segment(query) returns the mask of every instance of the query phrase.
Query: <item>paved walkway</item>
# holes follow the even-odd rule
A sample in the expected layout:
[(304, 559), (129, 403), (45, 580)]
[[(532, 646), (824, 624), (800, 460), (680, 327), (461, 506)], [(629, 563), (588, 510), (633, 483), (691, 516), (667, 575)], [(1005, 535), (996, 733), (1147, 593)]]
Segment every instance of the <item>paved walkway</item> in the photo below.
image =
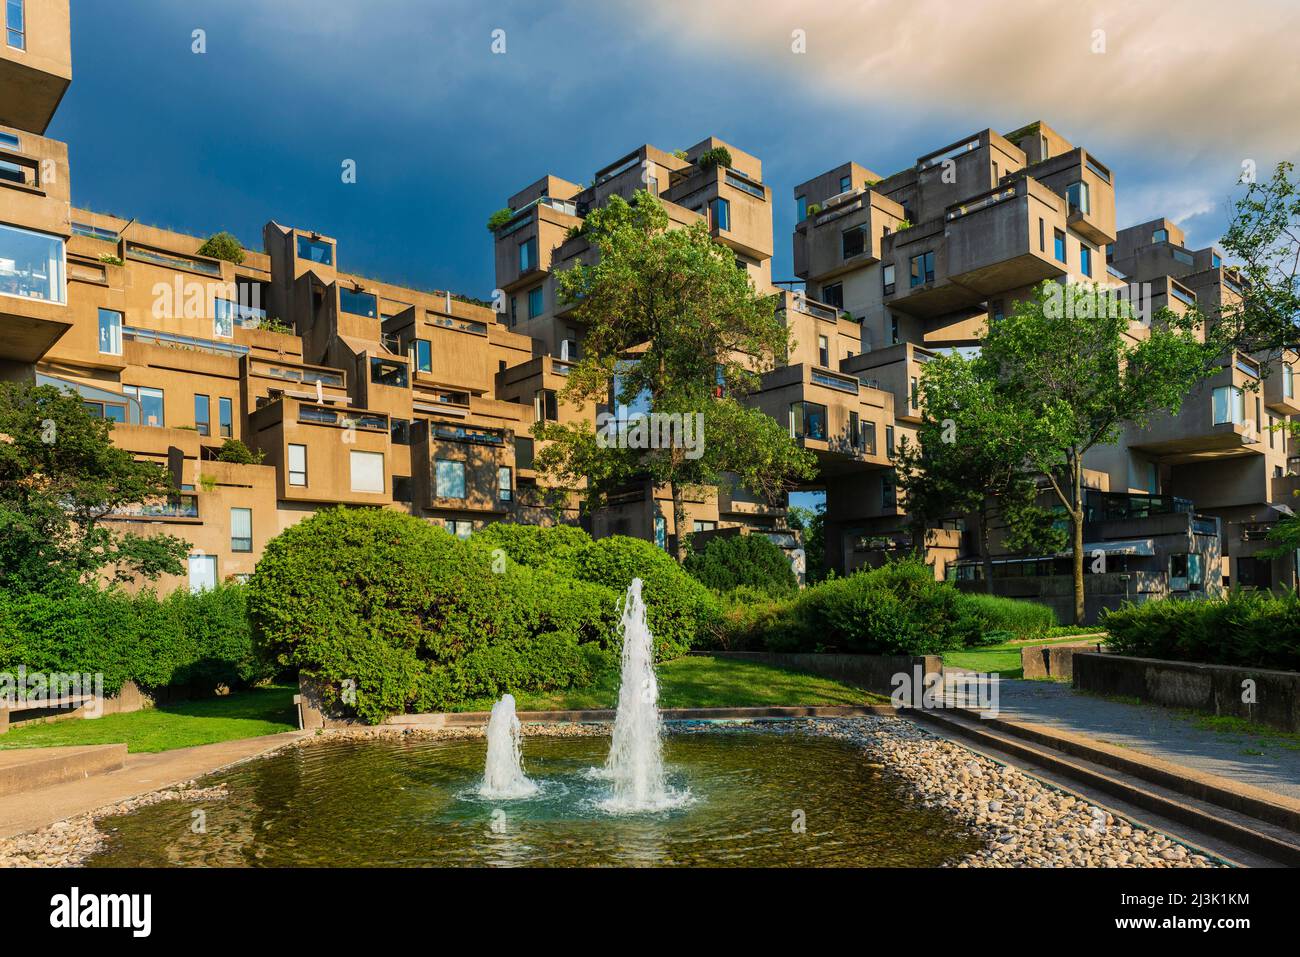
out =
[(154, 753), (129, 754), (122, 770), (0, 797), (0, 839), (26, 833), (58, 821), (199, 777), (226, 766), (280, 747), (311, 732), (292, 731), (276, 734)]
[(1003, 678), (999, 683), (998, 717), (1050, 726), (1083, 735), (1114, 745), (1132, 748), (1174, 763), (1300, 799), (1300, 739), (1293, 737), (1216, 731), (1196, 726), (1196, 717), (1156, 705), (1130, 704), (1073, 691), (1069, 685), (1048, 681), (1035, 681)]

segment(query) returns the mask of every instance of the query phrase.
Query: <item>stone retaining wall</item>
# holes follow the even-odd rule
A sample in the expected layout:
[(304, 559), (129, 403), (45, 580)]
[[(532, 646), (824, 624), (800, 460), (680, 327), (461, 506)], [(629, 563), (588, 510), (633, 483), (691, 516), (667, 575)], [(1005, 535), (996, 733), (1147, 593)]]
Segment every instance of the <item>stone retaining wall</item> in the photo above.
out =
[(1076, 653), (1098, 650), (1099, 640), (1094, 641), (1051, 645), (1038, 645), (1021, 648), (1021, 656), (1023, 677), (1027, 679), (1048, 678), (1059, 680), (1071, 680), (1073, 672), (1073, 659)]
[[(1294, 672), (1140, 658), (1095, 653), (1076, 653), (1073, 657), (1073, 688), (1104, 695), (1130, 697), (1166, 706), (1186, 708), (1207, 714), (1233, 716), (1286, 731), (1300, 732), (1300, 673)], [(1253, 688), (1253, 694), (1246, 700), (1248, 688)]]

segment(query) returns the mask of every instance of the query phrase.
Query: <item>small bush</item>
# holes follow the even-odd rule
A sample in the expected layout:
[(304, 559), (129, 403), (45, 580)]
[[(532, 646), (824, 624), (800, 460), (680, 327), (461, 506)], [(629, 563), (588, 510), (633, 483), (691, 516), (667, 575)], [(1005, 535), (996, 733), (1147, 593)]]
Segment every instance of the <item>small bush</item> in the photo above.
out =
[(219, 259), (238, 265), (244, 263), (246, 256), (243, 245), (237, 238), (228, 232), (222, 231), (207, 238), (197, 251), (197, 255)]
[(1055, 614), (1050, 607), (1034, 602), (980, 593), (962, 593), (959, 603), (964, 616), (983, 618), (987, 631), (1009, 633), (1015, 638), (1035, 638), (1044, 637), (1057, 625)]
[(1234, 592), (1224, 599), (1159, 599), (1136, 605), (1129, 603), (1117, 610), (1104, 613), (1100, 624), (1109, 634), (1106, 644), (1114, 652), (1139, 657), (1300, 671), (1300, 596), (1294, 591), (1275, 596), (1269, 592)]
[(224, 442), (217, 455), (219, 461), (241, 464), (261, 464), (265, 456), (264, 450), (252, 451), (240, 439), (228, 438)]
[(504, 207), (491, 214), (487, 221), (486, 226), (489, 232), (494, 232), (513, 218), (514, 214), (514, 210), (508, 207)]
[(798, 581), (784, 552), (769, 539), (760, 535), (737, 535), (726, 537), (712, 537), (702, 551), (689, 553), (683, 565), (693, 577), (717, 593), (725, 594), (742, 587), (751, 588), (770, 596), (789, 596), (798, 591)]
[(729, 150), (721, 146), (712, 148), (702, 153), (697, 160), (697, 165), (702, 169), (711, 169), (719, 166), (726, 167), (732, 167), (733, 157)]

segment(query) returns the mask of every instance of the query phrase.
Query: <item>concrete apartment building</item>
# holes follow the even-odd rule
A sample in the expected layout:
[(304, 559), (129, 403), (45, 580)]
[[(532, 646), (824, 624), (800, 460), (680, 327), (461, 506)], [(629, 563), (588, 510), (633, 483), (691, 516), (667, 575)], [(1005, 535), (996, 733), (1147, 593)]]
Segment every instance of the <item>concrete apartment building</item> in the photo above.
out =
[[(749, 401), (781, 422), (819, 461), (814, 488), (826, 491), (827, 562), (840, 572), (881, 562), (910, 544), (891, 462), (899, 442), (921, 422), (916, 390), (925, 364), (940, 350), (976, 347), (985, 327), (1044, 280), (1151, 283), (1153, 307), (1214, 309), (1232, 297), (1235, 280), (1213, 250), (1187, 251), (1178, 227), (1163, 221), (1117, 230), (1112, 173), (1102, 162), (1039, 122), (1005, 136), (986, 129), (918, 158), (913, 166), (885, 178), (850, 162), (795, 187), (794, 268), (804, 290), (772, 284), (772, 195), (758, 158), (712, 137), (677, 152), (644, 145), (596, 172), (587, 187), (548, 174), (507, 199), (512, 216), (493, 233), (501, 311), (445, 293), (404, 288), (346, 272), (337, 238), (271, 221), (240, 265), (201, 255), (202, 239), (72, 207), (67, 146), (42, 135), (72, 77), (67, 3), (25, 3), (27, 17), (0, 50), (0, 377), (54, 384), (81, 394), (88, 410), (115, 420), (116, 443), (169, 469), (179, 494), (113, 518), (140, 533), (170, 531), (193, 543), (187, 577), (160, 585), (197, 587), (250, 573), (269, 538), (320, 508), (335, 504), (401, 509), (464, 535), (493, 521), (586, 523), (597, 536), (628, 533), (672, 548), (677, 535), (738, 528), (795, 547), (782, 501), (762, 501), (740, 489), (698, 495), (688, 506), (689, 529), (674, 528), (670, 490), (643, 481), (617, 491), (604, 511), (582, 518), (575, 494), (549, 486), (533, 467), (532, 427), (537, 421), (590, 419), (613, 404), (577, 409), (558, 399), (584, 338), (579, 323), (555, 294), (555, 273), (595, 256), (577, 227), (602, 202), (646, 188), (660, 197), (673, 224), (704, 223), (762, 292), (775, 293), (794, 344), (788, 363), (767, 373)], [(1295, 483), (1284, 435), (1266, 428), (1298, 412), (1288, 354), (1256, 392), (1260, 364), (1239, 355), (1190, 399), (1180, 414), (1090, 456), (1087, 543), (1107, 556), (1107, 571), (1089, 579), (1089, 612), (1127, 597), (1214, 591), (1224, 582), (1279, 586), (1294, 581), (1295, 563), (1258, 559), (1262, 531), (1284, 514)], [(1064, 557), (1007, 555), (995, 538), (997, 591), (1059, 604), (1069, 601)], [(972, 584), (981, 573), (973, 534), (956, 514), (926, 539), (936, 573)], [(225, 439), (238, 438), (265, 457), (256, 466), (219, 460)]]

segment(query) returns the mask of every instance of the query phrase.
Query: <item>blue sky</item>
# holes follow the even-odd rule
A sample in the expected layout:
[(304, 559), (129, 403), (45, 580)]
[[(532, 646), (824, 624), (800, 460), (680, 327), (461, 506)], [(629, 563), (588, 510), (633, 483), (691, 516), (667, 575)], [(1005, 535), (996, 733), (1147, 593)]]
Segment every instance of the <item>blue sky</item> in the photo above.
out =
[[(889, 17), (892, 0), (869, 5), (831, 1), (809, 13), (796, 4), (677, 3), (437, 3), (412, 0), (235, 0), (177, 3), (166, 0), (73, 0), (74, 81), (49, 134), (71, 144), (74, 203), (201, 235), (226, 228), (260, 249), (260, 228), (270, 218), (337, 236), (343, 268), (375, 278), (485, 296), (493, 286), (491, 240), (483, 223), (509, 194), (548, 172), (579, 182), (643, 141), (674, 150), (713, 133), (760, 157), (776, 198), (774, 280), (791, 278), (792, 185), (851, 158), (884, 175), (910, 164), (917, 156), (986, 125), (1004, 131), (1040, 117), (1102, 158), (1117, 173), (1121, 225), (1166, 213), (1183, 221), (1195, 246), (1212, 242), (1221, 228), (1241, 156), (1257, 157), (1263, 169), (1297, 141), (1293, 107), (1270, 118), (1266, 108), (1295, 77), (1292, 53), (1244, 108), (1230, 70), (1269, 57), (1257, 49), (1247, 57), (1224, 25), (1194, 18), (1202, 0), (1185, 0), (1192, 25), (1120, 20), (1085, 12), (1062, 24), (1059, 4), (1021, 3), (1019, 28), (980, 36), (989, 8), (968, 24), (942, 7), (926, 25)], [(1096, 23), (1111, 23), (1110, 59), (1078, 56)], [(1051, 35), (1048, 52), (1025, 59), (1026, 42)], [(505, 29), (506, 54), (491, 53), (491, 31)], [(356, 160), (358, 183), (341, 182), (341, 163)], [(193, 30), (206, 30), (207, 53), (191, 53)], [(790, 36), (804, 29), (808, 53), (794, 56)], [(1177, 57), (1197, 55), (1197, 73), (1190, 77)], [(931, 0), (919, 0), (898, 9), (923, 14)], [(1275, 19), (1269, 33), (1293, 35)], [(1214, 40), (1217, 58), (1196, 45)]]

